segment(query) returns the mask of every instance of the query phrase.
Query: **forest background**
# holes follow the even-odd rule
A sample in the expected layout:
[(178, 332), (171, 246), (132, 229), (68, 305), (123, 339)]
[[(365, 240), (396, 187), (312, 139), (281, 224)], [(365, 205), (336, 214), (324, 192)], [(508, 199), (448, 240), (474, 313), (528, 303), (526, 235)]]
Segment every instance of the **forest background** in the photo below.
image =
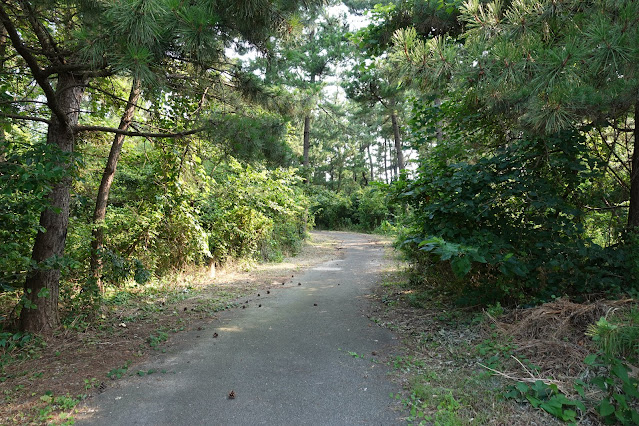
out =
[[(349, 0), (340, 5), (298, 1), (210, 1), (140, 0), (63, 2), (40, 0), (0, 2), (0, 283), (6, 339), (24, 332), (54, 334), (63, 326), (98, 323), (101, 306), (117, 289), (147, 285), (182, 269), (219, 267), (242, 259), (279, 260), (297, 250), (311, 227), (392, 234), (418, 277), (441, 274), (440, 288), (460, 306), (534, 306), (566, 295), (579, 302), (599, 298), (637, 297), (639, 290), (639, 68), (639, 5), (629, 1), (508, 1), (504, 2), (425, 0), (388, 2)], [(363, 27), (350, 29), (348, 16), (366, 16)]]

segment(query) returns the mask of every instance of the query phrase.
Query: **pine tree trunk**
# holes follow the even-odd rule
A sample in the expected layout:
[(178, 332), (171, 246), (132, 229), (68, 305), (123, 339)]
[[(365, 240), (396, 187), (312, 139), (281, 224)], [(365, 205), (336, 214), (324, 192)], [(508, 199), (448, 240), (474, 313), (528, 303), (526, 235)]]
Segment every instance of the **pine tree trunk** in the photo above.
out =
[(400, 135), (399, 127), (396, 113), (393, 111), (391, 118), (394, 136), (394, 140), (396, 152), (397, 160), (397, 166), (400, 171), (404, 170), (405, 166), (402, 145)]
[[(5, 27), (0, 23), (0, 69), (4, 69), (5, 59), (6, 61), (7, 41), (7, 33)], [(5, 133), (4, 128), (0, 128), (0, 162), (4, 162), (6, 157), (6, 152), (4, 152), (5, 144)]]
[(311, 121), (310, 115), (306, 115), (304, 119), (303, 140), (303, 166), (307, 169), (309, 166), (309, 162), (310, 140), (310, 119)]
[[(58, 310), (59, 282), (61, 273), (60, 266), (54, 263), (63, 257), (66, 240), (69, 216), (71, 177), (66, 177), (55, 185), (49, 197), (50, 207), (41, 213), (39, 225), (44, 231), (39, 231), (36, 237), (31, 258), (38, 264), (28, 275), (24, 286), (26, 301), (20, 315), (20, 327), (23, 331), (46, 334), (50, 333), (60, 325)], [(71, 127), (77, 124), (85, 79), (67, 73), (60, 73), (57, 80), (56, 97), (59, 106), (68, 118), (68, 123), (61, 123), (53, 113), (47, 135), (47, 144), (56, 146), (63, 152), (72, 153), (74, 146), (74, 135)], [(66, 168), (70, 168), (70, 163), (60, 164)]]
[(630, 190), (630, 202), (628, 218), (628, 228), (634, 231), (639, 230), (639, 102), (635, 103), (634, 124), (634, 128), (633, 139), (634, 137), (631, 169)]
[[(103, 246), (104, 234), (103, 223), (106, 215), (106, 211), (110, 189), (113, 182), (125, 136), (121, 134), (115, 134), (113, 141), (98, 191), (93, 218), (94, 227), (92, 231), (92, 237), (90, 266), (92, 275), (97, 281), (98, 286), (102, 291), (101, 280), (102, 263), (100, 252)], [(141, 92), (141, 85), (139, 80), (135, 79), (132, 84), (127, 105), (124, 111), (118, 128), (122, 130), (127, 130), (131, 123), (134, 115), (136, 103), (139, 99)]]
[(388, 140), (384, 139), (383, 148), (383, 153), (384, 151), (383, 157), (384, 163), (385, 183), (389, 185), (388, 166), (387, 155), (388, 151), (387, 146), (387, 141)]
[(373, 166), (374, 168), (372, 157), (370, 146), (370, 145), (371, 144), (367, 145), (367, 152), (369, 161), (370, 171), (370, 181), (373, 182), (374, 180), (374, 171)]

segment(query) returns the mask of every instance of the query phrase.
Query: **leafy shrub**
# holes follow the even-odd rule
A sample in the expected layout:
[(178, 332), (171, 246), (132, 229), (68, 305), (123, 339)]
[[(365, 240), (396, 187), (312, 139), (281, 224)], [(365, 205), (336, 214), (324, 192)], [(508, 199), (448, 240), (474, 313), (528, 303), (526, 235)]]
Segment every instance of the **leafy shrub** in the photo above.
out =
[(353, 203), (351, 198), (342, 193), (332, 191), (323, 187), (316, 186), (312, 190), (312, 202), (310, 212), (313, 216), (316, 227), (320, 229), (327, 229), (338, 230), (351, 228), (356, 218), (356, 213), (353, 207)]
[(41, 212), (49, 206), (47, 197), (55, 184), (70, 173), (59, 164), (69, 163), (71, 159), (68, 154), (60, 152), (56, 147), (48, 146), (42, 141), (31, 141), (16, 128), (0, 148), (0, 210), (0, 282), (0, 292), (13, 290), (21, 286), (26, 273), (32, 268), (31, 253), (34, 239), (39, 229), (39, 217)]
[(585, 233), (583, 224), (584, 208), (590, 196), (588, 183), (599, 176), (600, 171), (597, 163), (589, 157), (585, 137), (575, 132), (566, 132), (547, 137), (523, 136), (497, 148), (493, 154), (471, 161), (448, 164), (435, 154), (423, 161), (414, 180), (399, 195), (415, 209), (410, 225), (413, 233), (402, 242), (408, 255), (420, 262), (448, 261), (456, 274), (462, 276), (472, 273), (466, 292), (480, 298), (485, 303), (500, 299), (529, 300), (529, 295), (543, 300), (564, 293), (578, 295), (588, 292), (615, 293), (637, 285), (637, 281), (632, 279), (625, 259), (626, 253), (619, 247), (602, 247), (592, 242)]
[(387, 186), (380, 183), (374, 183), (370, 186), (367, 186), (362, 188), (354, 194), (357, 200), (357, 223), (360, 229), (369, 232), (381, 226), (382, 222), (390, 218), (390, 212), (387, 191)]
[(355, 230), (367, 232), (372, 232), (386, 223), (383, 232), (388, 232), (392, 227), (391, 222), (394, 218), (393, 211), (396, 207), (391, 205), (388, 195), (388, 186), (374, 181), (371, 185), (360, 188), (354, 191), (349, 195), (344, 192), (337, 192), (321, 187), (313, 187), (312, 192), (311, 214), (313, 214), (316, 226), (321, 229), (344, 230)]
[(202, 206), (202, 224), (208, 235), (208, 242), (213, 258), (220, 263), (233, 258), (254, 257), (276, 260), (281, 258), (284, 252), (291, 253), (296, 251), (305, 235), (307, 199), (299, 185), (301, 181), (293, 169), (278, 169), (274, 170), (258, 169), (251, 166), (242, 166), (238, 163), (231, 163), (228, 171), (214, 187)]

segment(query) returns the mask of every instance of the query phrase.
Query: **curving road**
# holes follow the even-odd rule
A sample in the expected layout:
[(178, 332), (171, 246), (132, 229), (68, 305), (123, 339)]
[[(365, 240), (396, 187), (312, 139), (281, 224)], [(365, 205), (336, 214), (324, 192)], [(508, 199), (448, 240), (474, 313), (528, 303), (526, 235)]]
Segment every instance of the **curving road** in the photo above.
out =
[[(369, 236), (349, 233), (330, 233), (341, 242), (343, 258), (325, 263), (293, 278), (280, 288), (272, 288), (269, 294), (255, 295), (245, 309), (228, 311), (204, 330), (184, 333), (177, 344), (144, 365), (135, 367), (135, 371), (151, 369), (158, 372), (150, 375), (129, 377), (91, 400), (82, 408), (77, 424), (88, 425), (383, 425), (403, 424), (399, 410), (388, 395), (400, 389), (387, 378), (387, 366), (378, 360), (395, 341), (392, 333), (372, 323), (365, 315), (368, 303), (366, 299), (384, 266), (383, 246)], [(234, 391), (235, 399), (228, 399), (229, 391)]]

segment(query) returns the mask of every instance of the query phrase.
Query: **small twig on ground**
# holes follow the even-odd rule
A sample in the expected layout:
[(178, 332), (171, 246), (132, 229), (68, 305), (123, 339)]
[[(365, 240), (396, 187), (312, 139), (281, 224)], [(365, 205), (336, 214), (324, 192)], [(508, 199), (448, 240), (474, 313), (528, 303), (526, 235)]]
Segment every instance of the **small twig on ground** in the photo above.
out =
[(508, 374), (489, 367), (479, 363), (478, 364), (482, 367), (496, 374), (513, 381), (521, 382), (534, 383), (538, 381), (548, 384), (554, 384), (561, 393), (567, 394), (567, 393), (564, 387), (563, 382), (557, 380), (537, 378), (533, 376), (529, 378), (526, 377), (522, 378), (512, 376)]

